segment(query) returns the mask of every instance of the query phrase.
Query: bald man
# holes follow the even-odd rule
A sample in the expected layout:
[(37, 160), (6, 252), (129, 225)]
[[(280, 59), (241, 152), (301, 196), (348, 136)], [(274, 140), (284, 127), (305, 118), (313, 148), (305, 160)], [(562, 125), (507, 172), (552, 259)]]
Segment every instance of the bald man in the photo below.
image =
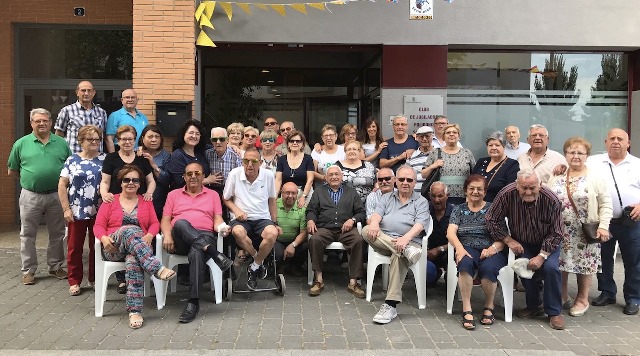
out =
[(124, 90), (121, 95), (122, 108), (110, 114), (107, 121), (106, 132), (106, 140), (105, 140), (107, 152), (115, 152), (115, 146), (117, 142), (114, 140), (117, 129), (122, 126), (127, 125), (134, 127), (136, 130), (137, 135), (134, 149), (138, 149), (138, 143), (143, 129), (149, 124), (149, 120), (144, 114), (137, 110), (138, 97), (134, 89), (129, 88)]
[(278, 264), (285, 262), (285, 272), (300, 277), (305, 275), (303, 265), (307, 258), (308, 247), (307, 236), (306, 207), (298, 207), (297, 201), (298, 189), (296, 184), (292, 182), (288, 182), (283, 185), (281, 191), (281, 197), (276, 200), (278, 222), (282, 230), (282, 234), (277, 238), (274, 248), (276, 260)]

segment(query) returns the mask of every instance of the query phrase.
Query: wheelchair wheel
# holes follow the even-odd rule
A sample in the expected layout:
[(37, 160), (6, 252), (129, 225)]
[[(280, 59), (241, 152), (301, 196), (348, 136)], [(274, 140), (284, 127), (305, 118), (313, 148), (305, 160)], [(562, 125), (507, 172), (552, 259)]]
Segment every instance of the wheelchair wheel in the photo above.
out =
[(278, 274), (276, 277), (275, 281), (277, 288), (274, 292), (280, 296), (284, 296), (286, 291), (286, 284), (285, 279), (283, 274)]
[(231, 298), (233, 291), (233, 282), (232, 278), (227, 278), (225, 283), (223, 283), (223, 299), (227, 301), (229, 301)]

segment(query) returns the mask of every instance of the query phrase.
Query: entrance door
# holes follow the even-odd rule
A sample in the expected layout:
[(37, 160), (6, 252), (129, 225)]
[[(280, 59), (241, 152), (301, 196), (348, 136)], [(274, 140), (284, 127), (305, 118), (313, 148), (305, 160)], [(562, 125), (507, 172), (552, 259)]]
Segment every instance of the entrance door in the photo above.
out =
[(306, 125), (305, 130), (308, 134), (308, 138), (311, 148), (315, 142), (322, 143), (321, 136), (322, 127), (327, 124), (332, 124), (336, 127), (338, 135), (344, 125), (348, 123), (358, 126), (358, 121), (360, 109), (360, 103), (358, 100), (336, 99), (330, 99), (326, 98), (318, 99), (307, 99), (305, 105), (305, 121)]

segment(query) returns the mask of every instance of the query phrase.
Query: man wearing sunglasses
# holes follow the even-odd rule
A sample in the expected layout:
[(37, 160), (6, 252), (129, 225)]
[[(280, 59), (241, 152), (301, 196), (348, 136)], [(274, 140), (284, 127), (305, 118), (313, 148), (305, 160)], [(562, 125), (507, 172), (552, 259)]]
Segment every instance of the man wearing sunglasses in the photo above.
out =
[(395, 176), (393, 171), (389, 168), (382, 168), (378, 170), (377, 177), (377, 181), (378, 189), (370, 193), (367, 197), (365, 205), (366, 211), (367, 221), (367, 225), (370, 223), (370, 219), (373, 214), (374, 213), (381, 196), (384, 194), (389, 193), (395, 190)]
[(389, 269), (389, 281), (386, 298), (379, 311), (374, 317), (373, 321), (380, 324), (386, 324), (392, 321), (397, 315), (396, 307), (402, 300), (402, 287), (409, 267), (419, 262), (422, 254), (422, 240), (425, 228), (429, 225), (430, 218), (428, 201), (418, 192), (414, 191), (417, 175), (414, 169), (407, 165), (401, 165), (396, 172), (398, 191), (382, 196), (371, 219), (370, 224), (363, 229), (362, 236), (376, 252), (392, 257)]
[[(284, 142), (276, 146), (276, 153), (280, 156), (288, 154), (288, 149), (287, 145), (286, 140), (292, 132), (296, 130), (293, 121), (284, 121), (280, 126), (280, 132)], [(306, 154), (311, 154), (311, 150), (308, 144), (305, 143), (304, 152)]]
[(196, 162), (186, 165), (184, 177), (186, 185), (181, 189), (175, 189), (168, 194), (161, 221), (161, 230), (163, 234), (163, 248), (170, 253), (188, 256), (189, 264), (189, 300), (178, 320), (182, 323), (188, 323), (194, 320), (199, 311), (199, 293), (203, 283), (206, 263), (210, 257), (224, 271), (232, 265), (232, 261), (216, 249), (217, 243), (216, 232), (228, 234), (228, 227), (222, 219), (222, 208), (219, 195), (214, 191), (203, 186), (204, 177), (202, 164)]
[[(263, 130), (274, 130), (278, 135), (275, 144), (277, 146), (282, 144), (285, 140), (285, 139), (280, 133), (280, 126), (275, 118), (271, 117), (269, 117), (264, 120), (264, 125)], [(258, 150), (262, 148), (261, 141), (257, 140), (255, 144), (255, 146)]]
[(242, 165), (241, 158), (228, 144), (227, 130), (221, 127), (216, 127), (211, 130), (211, 141), (213, 148), (208, 149), (205, 153), (209, 166), (211, 181), (209, 185), (214, 190), (222, 197), (225, 183), (231, 170)]
[(231, 223), (232, 233), (238, 246), (253, 257), (253, 261), (248, 267), (247, 273), (248, 277), (247, 283), (248, 289), (255, 290), (258, 284), (257, 279), (265, 279), (268, 271), (262, 264), (273, 248), (277, 237), (282, 234), (282, 230), (277, 224), (277, 218), (275, 181), (273, 173), (269, 170), (260, 168), (261, 162), (259, 153), (255, 148), (251, 148), (246, 151), (242, 160), (242, 167), (234, 168), (229, 175), (224, 190), (223, 201), (234, 217)]

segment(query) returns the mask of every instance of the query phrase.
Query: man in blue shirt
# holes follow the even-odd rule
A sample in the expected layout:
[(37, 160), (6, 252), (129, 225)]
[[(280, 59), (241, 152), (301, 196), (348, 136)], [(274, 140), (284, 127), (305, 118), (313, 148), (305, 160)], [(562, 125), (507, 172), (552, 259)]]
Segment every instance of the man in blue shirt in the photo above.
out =
[(380, 168), (391, 168), (394, 172), (411, 157), (414, 151), (419, 148), (419, 143), (411, 136), (407, 134), (408, 122), (407, 118), (402, 115), (398, 115), (393, 118), (394, 137), (387, 140), (388, 146), (383, 149), (379, 157)]
[(136, 129), (137, 135), (134, 149), (138, 149), (138, 144), (142, 131), (149, 123), (147, 117), (136, 109), (138, 98), (136, 92), (132, 89), (127, 89), (122, 92), (121, 101), (123, 106), (121, 109), (110, 114), (107, 121), (106, 132), (106, 144), (107, 152), (115, 152), (115, 146), (117, 142), (113, 140), (117, 130), (120, 126), (129, 125)]

